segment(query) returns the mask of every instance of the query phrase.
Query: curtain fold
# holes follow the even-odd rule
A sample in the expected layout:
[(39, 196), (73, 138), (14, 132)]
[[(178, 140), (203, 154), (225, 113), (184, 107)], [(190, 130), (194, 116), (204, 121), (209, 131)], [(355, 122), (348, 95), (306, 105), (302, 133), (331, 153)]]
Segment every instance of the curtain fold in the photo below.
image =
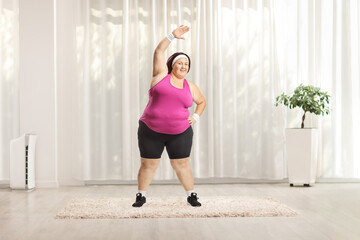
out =
[(14, 0), (0, 0), (0, 181), (8, 182), (10, 177), (10, 140), (19, 136), (19, 94), (18, 90), (19, 78), (19, 56), (19, 2)]
[[(360, 178), (360, 153), (358, 149), (360, 129), (358, 124), (360, 118), (359, 105), (359, 3), (355, 0), (309, 0), (305, 1), (271, 0), (182, 1), (178, 0), (148, 1), (77, 0), (76, 42), (77, 46), (79, 103), (78, 125), (82, 127), (73, 133), (78, 145), (76, 162), (82, 166), (79, 175), (83, 180), (136, 180), (140, 162), (137, 140), (138, 121), (147, 104), (152, 72), (152, 60), (154, 49), (164, 36), (181, 24), (190, 26), (191, 30), (185, 36), (186, 40), (174, 40), (166, 51), (165, 59), (178, 50), (190, 54), (192, 62), (191, 70), (186, 78), (198, 85), (207, 100), (207, 106), (199, 123), (194, 125), (194, 136), (190, 162), (195, 178), (224, 177), (254, 179), (282, 179), (287, 177), (285, 150), (285, 127), (300, 127), (302, 111), (274, 107), (275, 98), (283, 92), (290, 94), (300, 83), (315, 85), (330, 93), (332, 111), (330, 116), (319, 116), (307, 115), (306, 127), (318, 127), (320, 133), (318, 177), (331, 178)], [(154, 180), (177, 179), (164, 148), (160, 165)], [(194, 103), (190, 110), (191, 115), (196, 107)]]

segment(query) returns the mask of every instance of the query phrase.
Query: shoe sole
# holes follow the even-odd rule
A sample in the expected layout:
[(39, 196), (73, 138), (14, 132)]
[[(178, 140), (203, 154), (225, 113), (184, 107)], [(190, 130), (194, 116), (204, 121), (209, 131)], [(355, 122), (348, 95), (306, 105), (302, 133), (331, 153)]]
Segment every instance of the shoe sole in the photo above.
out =
[(145, 203), (140, 206), (131, 206), (137, 208), (141, 207), (145, 205)]
[(200, 207), (202, 205), (198, 206), (193, 206), (189, 203), (187, 201), (187, 205), (194, 207)]

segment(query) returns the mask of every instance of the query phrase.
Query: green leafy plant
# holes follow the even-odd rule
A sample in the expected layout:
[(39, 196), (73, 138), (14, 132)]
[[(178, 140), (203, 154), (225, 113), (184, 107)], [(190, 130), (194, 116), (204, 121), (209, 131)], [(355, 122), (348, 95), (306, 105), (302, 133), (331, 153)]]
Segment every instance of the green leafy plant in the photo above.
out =
[(329, 102), (330, 95), (326, 92), (321, 92), (320, 89), (312, 86), (305, 86), (301, 84), (294, 91), (293, 96), (287, 96), (286, 94), (282, 93), (280, 96), (276, 97), (276, 101), (275, 106), (282, 104), (290, 108), (291, 109), (297, 107), (301, 108), (305, 111), (302, 117), (302, 121), (301, 128), (305, 128), (304, 127), (305, 116), (307, 112), (313, 113), (317, 115), (322, 115), (330, 113)]

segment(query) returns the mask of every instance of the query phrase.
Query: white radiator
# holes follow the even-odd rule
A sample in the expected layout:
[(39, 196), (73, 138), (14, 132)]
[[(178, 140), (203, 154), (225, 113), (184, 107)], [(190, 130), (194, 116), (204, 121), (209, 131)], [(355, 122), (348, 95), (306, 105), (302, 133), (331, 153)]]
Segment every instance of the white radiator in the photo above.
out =
[(16, 189), (33, 190), (35, 187), (35, 152), (36, 140), (37, 136), (33, 134), (23, 134), (21, 137), (11, 140), (10, 145), (10, 189)]

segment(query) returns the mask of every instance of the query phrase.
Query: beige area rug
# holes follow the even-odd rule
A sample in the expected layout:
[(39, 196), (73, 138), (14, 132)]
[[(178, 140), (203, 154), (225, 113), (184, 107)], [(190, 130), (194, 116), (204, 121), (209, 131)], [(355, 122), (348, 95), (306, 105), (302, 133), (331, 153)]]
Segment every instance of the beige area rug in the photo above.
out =
[(187, 204), (186, 197), (148, 198), (146, 203), (140, 208), (132, 208), (133, 198), (110, 198), (88, 199), (73, 199), (61, 210), (57, 214), (54, 218), (61, 219), (107, 219), (130, 218), (198, 218), (221, 217), (273, 217), (282, 216), (289, 217), (298, 215), (298, 213), (275, 199), (268, 197), (241, 197), (228, 196), (224, 197), (201, 197), (199, 200), (203, 206), (199, 207), (193, 207)]

